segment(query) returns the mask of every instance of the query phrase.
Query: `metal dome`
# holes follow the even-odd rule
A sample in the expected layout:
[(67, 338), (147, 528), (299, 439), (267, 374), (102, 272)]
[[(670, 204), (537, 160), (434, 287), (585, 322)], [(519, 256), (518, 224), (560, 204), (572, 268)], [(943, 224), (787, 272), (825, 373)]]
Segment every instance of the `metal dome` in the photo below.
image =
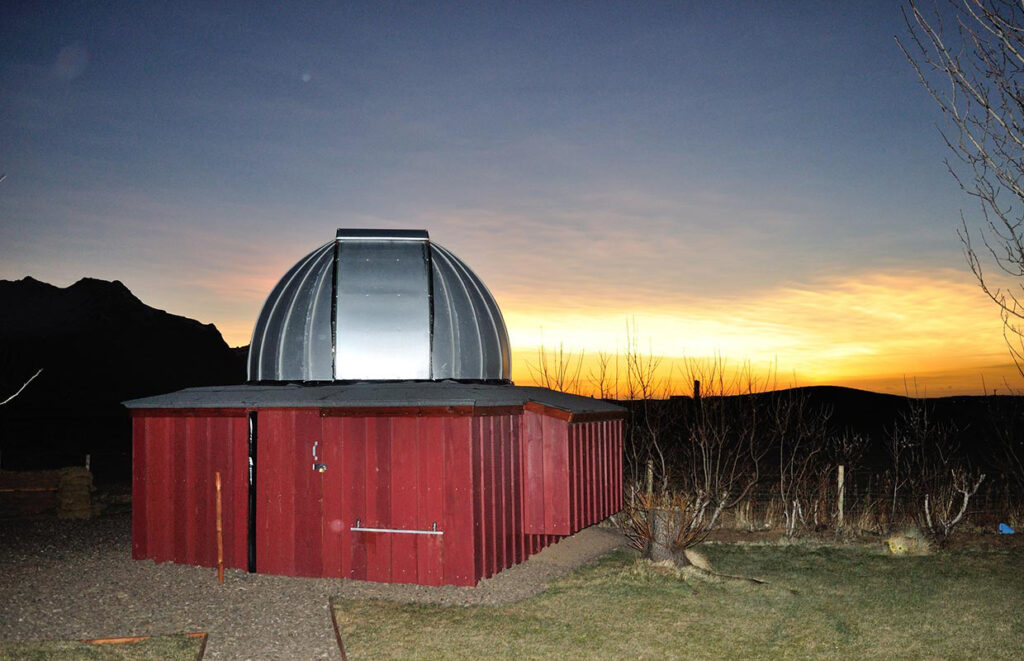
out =
[(248, 376), (250, 382), (287, 381), (420, 380), (457, 380), (509, 382), (510, 352), (506, 327), (496, 301), (478, 277), (454, 254), (430, 240), (427, 231), (338, 229), (336, 239), (315, 249), (292, 267), (272, 290), (255, 325), (249, 353)]

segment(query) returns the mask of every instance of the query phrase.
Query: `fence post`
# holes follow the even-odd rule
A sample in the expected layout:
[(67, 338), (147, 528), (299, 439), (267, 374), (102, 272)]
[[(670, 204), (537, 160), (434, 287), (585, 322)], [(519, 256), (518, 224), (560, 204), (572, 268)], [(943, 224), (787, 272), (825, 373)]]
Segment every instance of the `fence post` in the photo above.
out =
[(838, 490), (838, 528), (842, 529), (844, 525), (844, 507), (845, 485), (845, 474), (844, 465), (839, 465), (838, 468), (837, 484)]

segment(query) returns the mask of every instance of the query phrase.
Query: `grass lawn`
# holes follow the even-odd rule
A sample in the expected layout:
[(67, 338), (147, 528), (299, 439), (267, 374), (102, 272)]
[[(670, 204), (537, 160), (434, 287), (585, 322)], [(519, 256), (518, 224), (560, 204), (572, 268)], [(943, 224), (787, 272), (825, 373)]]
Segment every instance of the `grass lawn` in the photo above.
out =
[(335, 609), (349, 658), (573, 658), (788, 659), (793, 658), (1024, 659), (1024, 551), (1020, 548), (983, 551), (954, 551), (919, 557), (892, 557), (879, 549), (715, 544), (701, 547), (719, 572), (761, 578), (770, 584), (687, 582), (636, 564), (634, 553), (617, 551), (530, 599), (501, 607), (444, 607), (373, 601), (338, 600)]
[(201, 657), (205, 641), (205, 635), (175, 634), (149, 637), (129, 642), (110, 642), (101, 644), (77, 641), (51, 641), (16, 643), (0, 643), (0, 661), (84, 661), (88, 660), (103, 661), (195, 661)]

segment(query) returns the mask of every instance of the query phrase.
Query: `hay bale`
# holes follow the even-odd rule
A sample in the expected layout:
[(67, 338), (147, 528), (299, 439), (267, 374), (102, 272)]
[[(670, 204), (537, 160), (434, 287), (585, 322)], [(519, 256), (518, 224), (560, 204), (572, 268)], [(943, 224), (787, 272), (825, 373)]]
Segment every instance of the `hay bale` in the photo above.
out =
[(70, 467), (61, 469), (58, 489), (58, 517), (65, 519), (90, 519), (93, 513), (91, 498), (93, 488), (93, 478), (91, 473), (86, 467)]
[(917, 529), (909, 529), (899, 534), (893, 535), (886, 540), (887, 547), (892, 555), (903, 556), (913, 556), (928, 555), (933, 551), (930, 543)]

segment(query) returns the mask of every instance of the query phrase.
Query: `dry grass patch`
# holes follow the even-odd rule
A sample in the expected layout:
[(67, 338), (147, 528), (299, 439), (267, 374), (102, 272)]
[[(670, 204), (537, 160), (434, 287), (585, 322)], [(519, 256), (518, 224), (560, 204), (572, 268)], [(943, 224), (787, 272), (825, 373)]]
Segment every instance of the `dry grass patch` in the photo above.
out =
[(686, 574), (639, 562), (629, 551), (615, 552), (530, 599), (506, 606), (442, 607), (375, 601), (338, 600), (335, 611), (350, 658), (703, 658), (869, 658), (1018, 659), (1024, 644), (1024, 583), (1019, 571), (1024, 555), (1020, 549), (941, 553), (933, 556), (896, 557), (881, 549), (713, 544), (702, 548), (719, 572), (768, 580), (768, 585), (688, 580)]

